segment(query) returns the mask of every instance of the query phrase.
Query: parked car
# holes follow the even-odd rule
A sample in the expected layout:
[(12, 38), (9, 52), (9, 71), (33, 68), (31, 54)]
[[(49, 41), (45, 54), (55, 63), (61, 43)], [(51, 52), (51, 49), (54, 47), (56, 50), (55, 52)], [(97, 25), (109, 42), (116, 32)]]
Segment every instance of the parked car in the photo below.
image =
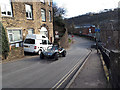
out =
[(48, 47), (47, 50), (42, 51), (40, 55), (40, 59), (48, 58), (58, 60), (59, 55), (60, 56), (65, 57), (66, 55), (66, 50), (62, 48), (60, 48), (57, 46), (51, 46), (53, 47)]
[(36, 53), (40, 54), (41, 52), (42, 51), (46, 49), (50, 46), (54, 46), (52, 44), (47, 37), (44, 36), (39, 34), (29, 34), (31, 35), (27, 35), (26, 38), (24, 42), (24, 52)]

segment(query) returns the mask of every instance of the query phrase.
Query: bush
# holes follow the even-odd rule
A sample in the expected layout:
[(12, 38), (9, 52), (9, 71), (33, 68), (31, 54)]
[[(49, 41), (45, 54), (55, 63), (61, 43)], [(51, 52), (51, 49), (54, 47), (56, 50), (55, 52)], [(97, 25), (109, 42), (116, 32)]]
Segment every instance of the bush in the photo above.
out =
[(70, 44), (72, 42), (73, 41), (69, 38), (68, 40)]
[(3, 59), (6, 59), (8, 55), (9, 50), (9, 46), (8, 41), (5, 30), (2, 24), (0, 22), (0, 25), (2, 28), (1, 27), (2, 31), (2, 55)]

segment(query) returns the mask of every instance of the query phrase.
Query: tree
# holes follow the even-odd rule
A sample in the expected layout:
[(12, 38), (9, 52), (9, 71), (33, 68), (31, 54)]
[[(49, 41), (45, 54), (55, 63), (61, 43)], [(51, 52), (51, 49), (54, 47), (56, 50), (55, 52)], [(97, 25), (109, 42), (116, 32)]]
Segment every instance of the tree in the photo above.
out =
[(64, 19), (63, 20), (66, 10), (63, 8), (59, 7), (55, 4), (53, 4), (53, 16), (54, 22), (53, 20), (54, 30), (56, 30), (55, 26), (62, 27), (60, 28), (65, 28), (65, 24)]
[(54, 30), (54, 34), (55, 36), (55, 31), (58, 31), (59, 33), (59, 39), (55, 39), (54, 43), (58, 43), (58, 41), (64, 34), (66, 29), (65, 28), (65, 24), (64, 17), (66, 10), (64, 8), (58, 7), (54, 2), (53, 7), (53, 22)]
[(59, 7), (54, 3), (53, 6), (53, 13), (54, 17), (59, 17), (63, 18), (66, 12), (65, 8)]
[(2, 32), (2, 55), (5, 60), (7, 56), (8, 56), (9, 48), (9, 46), (8, 41), (5, 30), (2, 24), (0, 22), (0, 25), (2, 30), (1, 34)]

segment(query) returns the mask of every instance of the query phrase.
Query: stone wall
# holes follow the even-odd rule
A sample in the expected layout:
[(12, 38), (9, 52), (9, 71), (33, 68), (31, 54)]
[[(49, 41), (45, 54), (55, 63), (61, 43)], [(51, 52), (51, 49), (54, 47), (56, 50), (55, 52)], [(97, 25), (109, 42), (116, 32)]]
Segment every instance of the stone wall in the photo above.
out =
[(7, 59), (5, 60), (11, 60), (18, 59), (24, 57), (24, 49), (21, 47), (17, 48), (13, 47), (9, 53)]
[(120, 52), (118, 51), (114, 51), (116, 50), (112, 51), (111, 50), (110, 57), (110, 70), (109, 68), (110, 74), (110, 81), (112, 85), (113, 88), (120, 88)]
[(1, 16), (1, 6), (0, 8), (0, 23), (2, 19)]
[(102, 43), (103, 46), (109, 50), (115, 50), (119, 48), (119, 36), (118, 23), (116, 20), (115, 22), (113, 22), (103, 23), (100, 28), (101, 29), (100, 34), (100, 39)]
[[(119, 48), (119, 52), (120, 50), (120, 29), (118, 32), (119, 43), (119, 47), (118, 45)], [(119, 25), (119, 27), (120, 27), (120, 26)]]
[(104, 60), (106, 64), (108, 69), (109, 69), (109, 72), (110, 82), (113, 88), (120, 88), (120, 32), (119, 28), (120, 29), (118, 24), (118, 20), (111, 20), (113, 21), (108, 20), (110, 21), (101, 24), (100, 27), (101, 31), (100, 32), (101, 46), (102, 46), (101, 51), (105, 53), (103, 53)]
[(63, 36), (59, 41), (59, 45), (64, 48), (68, 48), (69, 47), (68, 36), (68, 32), (66, 28), (65, 34)]
[(2, 31), (1, 33), (2, 29), (1, 20), (2, 20), (1, 15), (1, 6), (0, 9), (0, 56), (1, 58), (2, 50), (2, 37), (1, 35)]
[(104, 47), (110, 50), (114, 50), (119, 48), (119, 44), (118, 40), (119, 36), (118, 35), (118, 31), (116, 30), (117, 31), (109, 30), (103, 30), (100, 34), (102, 43)]

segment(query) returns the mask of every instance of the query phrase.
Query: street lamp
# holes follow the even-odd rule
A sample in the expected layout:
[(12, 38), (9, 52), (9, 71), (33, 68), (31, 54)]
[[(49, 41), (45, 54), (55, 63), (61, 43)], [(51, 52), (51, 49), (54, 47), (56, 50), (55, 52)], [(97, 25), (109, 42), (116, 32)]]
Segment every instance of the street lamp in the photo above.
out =
[[(99, 53), (98, 50), (98, 42), (99, 36), (98, 38), (99, 34), (99, 30), (100, 32), (99, 25), (100, 24), (97, 24), (97, 29), (95, 29), (96, 35), (96, 43), (97, 53)], [(90, 13), (90, 16), (94, 16), (94, 14), (92, 13)], [(97, 22), (95, 23), (98, 23), (98, 16), (97, 17)]]

